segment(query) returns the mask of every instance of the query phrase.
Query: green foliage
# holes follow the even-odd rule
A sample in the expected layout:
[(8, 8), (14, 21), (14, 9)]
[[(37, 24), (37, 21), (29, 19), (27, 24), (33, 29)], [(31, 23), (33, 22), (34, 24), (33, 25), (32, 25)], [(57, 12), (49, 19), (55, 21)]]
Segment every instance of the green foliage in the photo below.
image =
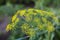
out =
[(0, 15), (5, 15), (5, 14), (9, 16), (15, 15), (13, 14), (18, 10), (23, 8), (25, 6), (23, 5), (14, 5), (14, 7), (11, 3), (9, 6), (5, 5), (0, 7)]
[[(28, 40), (53, 40), (55, 34), (54, 32), (56, 29), (55, 26), (57, 26), (58, 24), (59, 23), (58, 18), (55, 16), (56, 15), (50, 12), (47, 12), (42, 10), (37, 10), (37, 9), (25, 9), (25, 10), (20, 10), (12, 17), (12, 22), (11, 23), (7, 25), (7, 28), (6, 29), (8, 32), (10, 30), (12, 31), (12, 33), (14, 36), (13, 36), (16, 40), (17, 38), (21, 38), (22, 37), (24, 38), (24, 35), (26, 35), (29, 36), (29, 39)], [(12, 38), (10, 37), (10, 39)], [(19, 35), (20, 35), (20, 36)], [(26, 37), (26, 36), (25, 36)], [(26, 40), (27, 40), (27, 39)]]
[(57, 7), (55, 8), (59, 7), (60, 7), (59, 3), (60, 5), (60, 0), (34, 0), (35, 4), (35, 8), (42, 9), (44, 9), (46, 7), (55, 7), (53, 8)]

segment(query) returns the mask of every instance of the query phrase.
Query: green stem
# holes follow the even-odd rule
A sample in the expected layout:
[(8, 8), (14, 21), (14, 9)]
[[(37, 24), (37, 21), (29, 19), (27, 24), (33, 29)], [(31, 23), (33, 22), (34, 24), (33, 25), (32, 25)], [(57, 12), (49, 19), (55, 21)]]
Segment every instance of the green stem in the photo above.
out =
[(50, 32), (48, 32), (48, 40), (50, 40)]

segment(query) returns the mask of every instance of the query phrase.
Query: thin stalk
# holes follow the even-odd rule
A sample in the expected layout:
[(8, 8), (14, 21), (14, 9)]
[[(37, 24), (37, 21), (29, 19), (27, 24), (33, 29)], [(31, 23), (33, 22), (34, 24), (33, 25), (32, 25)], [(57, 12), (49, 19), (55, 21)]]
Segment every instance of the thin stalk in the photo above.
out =
[(48, 32), (48, 40), (50, 40), (51, 36), (50, 38), (50, 32)]

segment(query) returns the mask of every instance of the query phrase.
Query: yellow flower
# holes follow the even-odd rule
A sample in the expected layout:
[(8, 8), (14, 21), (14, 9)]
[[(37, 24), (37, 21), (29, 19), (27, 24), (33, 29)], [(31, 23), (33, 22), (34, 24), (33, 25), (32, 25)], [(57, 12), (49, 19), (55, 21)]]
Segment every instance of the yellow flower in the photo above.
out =
[[(42, 30), (43, 28), (45, 31), (46, 29), (50, 32), (51, 32), (55, 30), (54, 26), (53, 26), (53, 23), (49, 20), (49, 21), (47, 20), (49, 17), (52, 17), (55, 22), (58, 22), (58, 20), (52, 12), (47, 12), (42, 10), (32, 9), (31, 7), (30, 9), (26, 9), (26, 10), (20, 10), (12, 17), (12, 25), (13, 25), (13, 28), (18, 22), (21, 21), (17, 16), (18, 16), (17, 14), (19, 14), (19, 16), (21, 16), (22, 19), (24, 17), (24, 19), (25, 21), (24, 24), (22, 24), (21, 28), (23, 32), (25, 32), (26, 34), (28, 34), (28, 35), (33, 35), (35, 32), (33, 28), (34, 28), (34, 25), (36, 27), (37, 26), (38, 28), (39, 29)], [(32, 22), (32, 24), (31, 25), (33, 26), (32, 28), (30, 28), (29, 24), (25, 23), (25, 22)], [(43, 21), (43, 25), (41, 21)], [(34, 16), (34, 15), (37, 15), (37, 16)], [(27, 30), (27, 29), (29, 29)], [(22, 21), (23, 21), (23, 20)], [(33, 20), (33, 21), (32, 20)], [(36, 24), (35, 24), (36, 23)], [(45, 28), (45, 29), (44, 29)]]
[(54, 25), (49, 21), (47, 21), (47, 25)]
[(44, 23), (47, 23), (47, 19), (43, 17), (42, 20)]
[(40, 21), (40, 19), (35, 17), (34, 20), (35, 22), (39, 23)]
[(17, 23), (18, 23), (20, 19), (18, 18), (16, 18), (15, 22), (12, 22), (12, 27), (14, 28)]
[(48, 22), (47, 27), (48, 32), (53, 32), (55, 29), (52, 23), (50, 22)]
[(16, 24), (18, 21), (19, 23), (19, 18), (16, 18), (15, 22), (12, 23), (12, 25), (10, 24), (7, 25), (6, 31), (8, 31), (12, 29)]
[(29, 29), (28, 30), (26, 33), (27, 34), (30, 36), (35, 35), (35, 30), (31, 28)]
[(54, 13), (50, 12), (46, 12), (47, 17), (48, 16), (52, 16), (51, 17), (55, 16)]
[(20, 10), (20, 14), (19, 12), (20, 16), (23, 16), (25, 14), (26, 10)]
[(58, 25), (59, 22), (57, 17), (53, 17), (53, 19)]
[(31, 12), (33, 12), (34, 9), (30, 8), (26, 11)]
[[(28, 27), (30, 26), (26, 23), (21, 26), (23, 33), (24, 31), (27, 35), (31, 36), (36, 32), (31, 28)], [(28, 30), (27, 31), (27, 29), (28, 29)]]
[(51, 25), (49, 25), (47, 28), (48, 32), (52, 32), (56, 29)]
[(20, 21), (18, 17), (15, 21), (15, 23), (16, 23)]
[(38, 27), (38, 29), (43, 30), (43, 28), (44, 28), (42, 24), (39, 24)]
[(44, 16), (46, 12), (42, 10), (35, 10), (38, 14), (39, 12), (41, 16)]
[(12, 29), (11, 26), (11, 24), (8, 24), (6, 28), (6, 30), (7, 32)]
[(12, 18), (12, 22), (14, 22), (16, 20), (17, 16), (16, 13)]
[(32, 16), (31, 16), (28, 14), (25, 15), (26, 18), (25, 19), (27, 22), (32, 20)]
[(26, 23), (21, 26), (22, 30), (25, 30), (29, 29), (29, 25)]
[(38, 13), (40, 13), (40, 10), (34, 10)]
[(29, 21), (31, 21), (31, 18), (27, 17), (26, 18), (27, 23)]

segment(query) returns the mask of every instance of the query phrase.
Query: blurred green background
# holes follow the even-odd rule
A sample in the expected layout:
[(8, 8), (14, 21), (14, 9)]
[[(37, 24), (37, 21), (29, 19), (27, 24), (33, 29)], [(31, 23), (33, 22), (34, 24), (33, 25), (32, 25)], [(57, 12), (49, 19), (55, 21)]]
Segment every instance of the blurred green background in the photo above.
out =
[[(27, 8), (35, 8), (45, 10), (49, 11), (53, 11), (55, 14), (57, 10), (58, 11), (57, 15), (59, 12), (60, 6), (60, 0), (0, 0), (0, 11), (1, 11), (0, 15), (1, 13), (10, 15), (10, 16), (14, 14), (17, 10)], [(59, 14), (59, 15), (60, 15), (60, 14)]]

